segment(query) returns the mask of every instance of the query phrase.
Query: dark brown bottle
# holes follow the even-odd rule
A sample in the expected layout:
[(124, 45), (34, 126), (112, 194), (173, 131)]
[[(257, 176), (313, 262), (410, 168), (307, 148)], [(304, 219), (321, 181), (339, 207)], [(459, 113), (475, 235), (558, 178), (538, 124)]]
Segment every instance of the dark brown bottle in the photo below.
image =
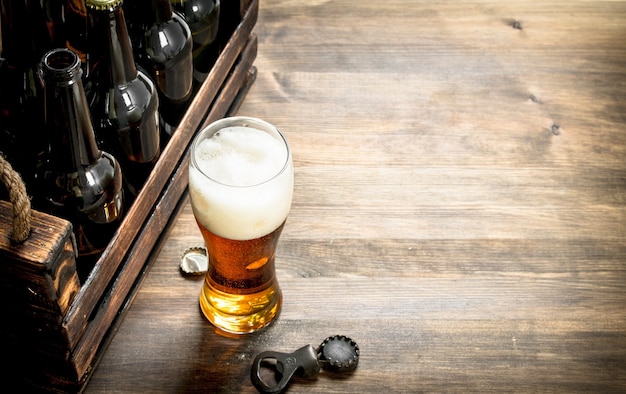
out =
[(124, 175), (126, 189), (129, 194), (127, 200), (132, 201), (144, 184), (160, 154), (159, 100), (157, 90), (154, 83), (146, 72), (138, 68), (136, 64), (122, 6), (122, 0), (87, 0), (89, 55), (91, 74), (88, 81), (88, 98), (98, 141), (102, 148), (112, 153), (120, 161)]
[(217, 39), (219, 28), (220, 13), (221, 5), (220, 0), (170, 0), (175, 9), (183, 15), (191, 30), (193, 39), (194, 78), (194, 82), (196, 89), (203, 83), (219, 55), (220, 50)]
[(93, 261), (109, 243), (121, 220), (123, 209), (123, 193), (122, 174), (117, 161), (112, 155), (98, 148), (81, 78), (82, 71), (79, 57), (71, 50), (64, 48), (51, 50), (43, 56), (41, 63), (41, 76), (44, 88), (45, 129), (48, 147), (45, 152), (42, 167), (38, 172), (38, 180), (45, 190), (41, 204), (49, 212), (72, 222), (77, 242), (79, 259)]
[(61, 47), (66, 47), (78, 54), (83, 66), (83, 72), (89, 72), (86, 68), (88, 52), (87, 33), (87, 12), (85, 0), (46, 0), (52, 10), (50, 19), (52, 19), (55, 27), (55, 42)]
[(0, 150), (16, 170), (21, 174), (29, 193), (34, 192), (32, 181), (37, 159), (43, 148), (41, 131), (43, 123), (43, 90), (37, 74), (38, 65), (44, 53), (53, 47), (52, 41), (47, 27), (45, 13), (41, 3), (23, 0), (2, 0), (0, 25), (2, 30), (2, 66), (0, 70)]
[(133, 23), (135, 40), (133, 46), (138, 64), (148, 72), (156, 84), (159, 95), (162, 136), (166, 141), (179, 123), (187, 108), (192, 95), (193, 81), (193, 45), (191, 31), (183, 16), (173, 10), (170, 0), (140, 0), (135, 2), (134, 11), (135, 19)]
[[(87, 41), (86, 34), (87, 24), (85, 0), (39, 0), (35, 1), (28, 1), (30, 8), (40, 8), (45, 25), (41, 26), (46, 30), (52, 44), (48, 49), (66, 47), (79, 55), (83, 64), (86, 64), (87, 48)], [(36, 21), (29, 21), (21, 24), (26, 28), (33, 28), (37, 29), (39, 27), (29, 24)], [(35, 23), (42, 24), (38, 19)], [(37, 61), (41, 59), (40, 55)]]

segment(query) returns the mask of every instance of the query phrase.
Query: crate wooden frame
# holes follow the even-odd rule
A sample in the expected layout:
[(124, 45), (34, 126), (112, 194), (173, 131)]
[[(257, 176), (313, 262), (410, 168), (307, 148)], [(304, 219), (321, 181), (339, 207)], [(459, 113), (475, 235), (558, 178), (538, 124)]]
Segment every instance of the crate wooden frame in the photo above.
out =
[[(14, 362), (2, 375), (16, 384), (51, 392), (79, 392), (83, 390), (98, 360), (116, 329), (137, 288), (159, 250), (163, 235), (187, 188), (188, 179), (189, 146), (196, 133), (211, 122), (234, 113), (255, 76), (254, 60), (257, 53), (257, 39), (253, 29), (258, 18), (259, 0), (239, 0), (239, 10), (226, 10), (227, 2), (222, 2), (221, 27), (225, 11), (230, 13), (234, 28), (207, 78), (198, 91), (174, 134), (166, 146), (141, 192), (127, 213), (119, 228), (86, 280), (76, 289), (74, 284), (55, 284), (57, 294), (49, 300), (40, 300), (44, 308), (13, 313), (20, 316), (5, 316), (5, 325), (17, 325), (11, 338), (0, 338), (5, 361)], [(31, 331), (47, 332), (53, 332), (55, 339), (47, 343), (48, 334), (35, 338)], [(47, 327), (21, 330), (19, 326), (33, 323)], [(55, 280), (54, 268), (47, 267), (42, 274)], [(17, 350), (21, 353), (18, 360), (13, 360), (7, 352)], [(14, 271), (1, 271), (7, 284)], [(67, 247), (67, 243), (59, 241), (55, 248)], [(51, 228), (55, 231), (62, 231), (62, 224)], [(29, 281), (33, 277), (17, 279)], [(11, 220), (0, 215), (0, 220)]]

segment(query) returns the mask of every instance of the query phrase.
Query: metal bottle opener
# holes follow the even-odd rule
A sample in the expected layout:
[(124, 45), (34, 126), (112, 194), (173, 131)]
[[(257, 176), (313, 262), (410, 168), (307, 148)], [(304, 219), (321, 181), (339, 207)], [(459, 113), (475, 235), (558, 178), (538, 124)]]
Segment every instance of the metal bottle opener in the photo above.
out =
[[(360, 351), (358, 345), (351, 339), (342, 335), (327, 337), (315, 350), (311, 345), (307, 345), (291, 353), (283, 353), (271, 351), (262, 352), (254, 360), (251, 371), (251, 380), (255, 387), (263, 394), (279, 393), (284, 390), (295, 373), (308, 377), (316, 375), (322, 368), (336, 372), (351, 372), (357, 367)], [(271, 383), (263, 374), (264, 369), (274, 376)]]

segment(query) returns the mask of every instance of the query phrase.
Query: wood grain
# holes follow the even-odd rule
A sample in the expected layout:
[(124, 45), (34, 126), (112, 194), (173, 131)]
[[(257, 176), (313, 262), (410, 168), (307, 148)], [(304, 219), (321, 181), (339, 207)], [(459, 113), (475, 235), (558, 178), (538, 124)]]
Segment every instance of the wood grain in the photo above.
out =
[(326, 372), (313, 379), (297, 378), (290, 386), (289, 393), (450, 392), (626, 392), (626, 28), (626, 2), (617, 1), (536, 2), (479, 0), (464, 2), (395, 0), (390, 2), (262, 0), (255, 32), (258, 37), (257, 76), (238, 114), (260, 117), (276, 125), (286, 136), (293, 151), (296, 184), (292, 209), (280, 242), (276, 268), (284, 295), (284, 309), (275, 324), (262, 332), (236, 339), (216, 334), (197, 307), (202, 278), (182, 277), (177, 267), (183, 249), (203, 243), (186, 199), (162, 248), (117, 333), (87, 386), (86, 392), (256, 392), (248, 376), (253, 358), (263, 350), (292, 351), (306, 344), (318, 345), (327, 335), (344, 334), (356, 340), (362, 350), (359, 366), (351, 376), (339, 379)]

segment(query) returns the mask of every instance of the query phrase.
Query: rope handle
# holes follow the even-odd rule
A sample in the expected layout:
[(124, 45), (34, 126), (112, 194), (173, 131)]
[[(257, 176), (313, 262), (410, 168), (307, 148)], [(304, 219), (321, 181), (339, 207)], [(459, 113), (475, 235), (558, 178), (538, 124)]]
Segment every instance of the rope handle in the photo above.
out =
[(13, 222), (13, 234), (10, 236), (12, 240), (18, 243), (22, 243), (27, 239), (31, 229), (31, 203), (26, 191), (25, 185), (21, 177), (4, 158), (0, 154), (0, 178), (9, 193), (9, 199), (12, 204)]

